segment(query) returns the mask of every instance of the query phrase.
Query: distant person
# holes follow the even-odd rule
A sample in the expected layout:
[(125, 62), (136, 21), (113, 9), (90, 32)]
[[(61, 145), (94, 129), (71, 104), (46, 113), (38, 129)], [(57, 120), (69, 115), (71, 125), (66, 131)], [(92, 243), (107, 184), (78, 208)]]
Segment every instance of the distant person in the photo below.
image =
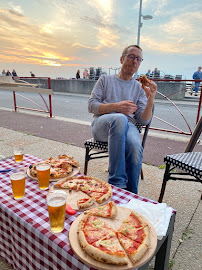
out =
[(76, 74), (76, 79), (80, 79), (80, 70), (78, 70)]
[(31, 77), (35, 77), (35, 74), (32, 73), (32, 71), (30, 71)]
[(13, 68), (12, 75), (13, 76), (17, 76), (17, 74), (15, 70)]
[(88, 70), (86, 68), (83, 73), (83, 77), (84, 79), (88, 79), (89, 77)]
[(145, 74), (147, 77), (148, 79), (150, 76), (151, 72), (150, 68), (146, 74)]
[(11, 76), (11, 74), (9, 70), (7, 70), (6, 75), (7, 76)]
[[(198, 71), (194, 72), (193, 77), (193, 79), (198, 80), (202, 80), (202, 76), (201, 67), (200, 65), (198, 68)], [(195, 96), (197, 96), (198, 90), (200, 83), (201, 82), (196, 82), (195, 80), (195, 86), (193, 90), (195, 92)]]
[(6, 76), (5, 68), (4, 70), (3, 68), (2, 75), (5, 76)]
[(158, 72), (158, 68), (155, 68), (153, 72), (152, 70), (152, 74), (157, 73)]

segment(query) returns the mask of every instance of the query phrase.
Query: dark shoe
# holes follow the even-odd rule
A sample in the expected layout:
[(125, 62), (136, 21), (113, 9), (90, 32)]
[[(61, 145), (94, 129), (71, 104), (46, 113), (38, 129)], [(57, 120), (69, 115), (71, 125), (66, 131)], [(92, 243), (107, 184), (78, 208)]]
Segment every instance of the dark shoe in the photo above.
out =
[(196, 93), (195, 96), (198, 96)]

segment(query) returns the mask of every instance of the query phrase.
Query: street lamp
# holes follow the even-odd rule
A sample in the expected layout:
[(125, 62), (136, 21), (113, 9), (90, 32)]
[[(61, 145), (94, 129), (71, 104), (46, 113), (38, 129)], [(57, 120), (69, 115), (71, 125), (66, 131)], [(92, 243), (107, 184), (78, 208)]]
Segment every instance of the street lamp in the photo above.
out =
[(153, 18), (151, 15), (142, 15), (142, 0), (140, 0), (139, 16), (138, 29), (137, 44), (139, 47), (140, 39), (140, 30), (143, 24), (141, 21), (141, 17), (142, 18), (145, 20), (149, 20)]
[[(140, 43), (140, 30), (143, 24), (141, 21), (141, 17), (142, 18), (145, 20), (149, 20), (153, 18), (151, 15), (142, 15), (142, 0), (140, 0), (139, 16), (138, 28), (137, 43), (138, 47)], [(137, 76), (138, 72), (135, 73), (135, 78), (137, 78)]]

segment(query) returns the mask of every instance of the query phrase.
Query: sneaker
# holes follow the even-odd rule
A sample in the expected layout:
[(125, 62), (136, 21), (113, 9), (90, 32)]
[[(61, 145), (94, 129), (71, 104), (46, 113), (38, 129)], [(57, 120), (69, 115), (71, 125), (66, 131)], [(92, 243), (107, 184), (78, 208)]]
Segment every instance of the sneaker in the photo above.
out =
[(196, 93), (195, 96), (198, 96)]

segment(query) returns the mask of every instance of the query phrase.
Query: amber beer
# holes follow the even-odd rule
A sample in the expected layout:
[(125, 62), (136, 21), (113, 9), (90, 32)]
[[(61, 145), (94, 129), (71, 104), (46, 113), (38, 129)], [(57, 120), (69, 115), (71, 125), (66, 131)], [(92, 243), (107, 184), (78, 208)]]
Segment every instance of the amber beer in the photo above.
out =
[(14, 146), (14, 154), (15, 160), (18, 164), (19, 163), (23, 161), (23, 148), (20, 146)]
[(66, 200), (66, 196), (67, 196), (66, 192), (60, 191), (55, 191), (47, 195), (47, 202), (49, 215), (50, 225), (51, 231), (54, 233), (58, 233), (63, 231), (64, 227), (65, 218)]
[(23, 198), (25, 194), (25, 181), (26, 175), (24, 171), (22, 170), (16, 170), (11, 173), (10, 177), (13, 193), (14, 199), (19, 200)]
[(44, 190), (49, 188), (50, 172), (50, 165), (48, 164), (38, 164), (36, 167), (38, 180), (39, 188), (42, 190)]

